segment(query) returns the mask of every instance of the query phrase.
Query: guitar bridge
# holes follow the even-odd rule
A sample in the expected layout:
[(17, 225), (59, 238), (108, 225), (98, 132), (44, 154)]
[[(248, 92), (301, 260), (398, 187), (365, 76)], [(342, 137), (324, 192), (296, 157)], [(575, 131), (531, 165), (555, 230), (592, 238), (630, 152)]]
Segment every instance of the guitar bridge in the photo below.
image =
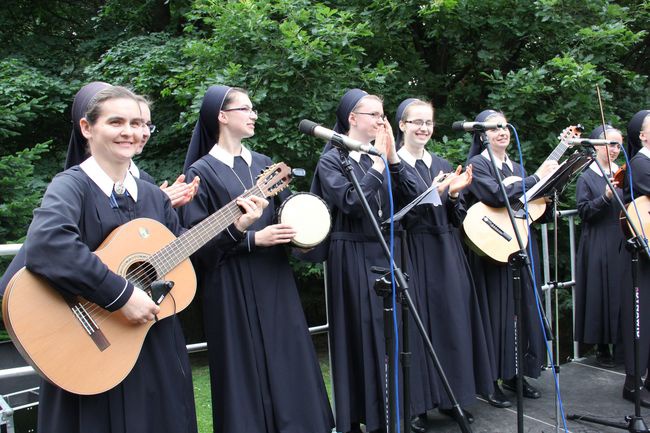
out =
[(508, 242), (512, 240), (512, 237), (505, 232), (496, 225), (489, 217), (485, 216), (481, 220), (486, 224), (499, 235), (504, 238)]
[(83, 303), (68, 297), (64, 297), (73, 314), (100, 351), (106, 350), (110, 345), (108, 340), (91, 314), (87, 309), (86, 305), (94, 306), (93, 304)]

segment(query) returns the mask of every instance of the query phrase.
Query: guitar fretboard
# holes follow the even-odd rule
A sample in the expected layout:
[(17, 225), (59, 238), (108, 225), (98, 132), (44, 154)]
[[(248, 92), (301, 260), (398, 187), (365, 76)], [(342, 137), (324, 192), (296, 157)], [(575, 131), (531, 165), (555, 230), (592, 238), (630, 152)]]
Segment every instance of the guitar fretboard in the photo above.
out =
[[(243, 214), (235, 200), (232, 201), (174, 240), (150, 257), (149, 261), (155, 268), (159, 275), (165, 275), (179, 264), (190, 256), (235, 221)], [(260, 196), (265, 196), (257, 185), (246, 191), (241, 197), (247, 198), (255, 195)]]

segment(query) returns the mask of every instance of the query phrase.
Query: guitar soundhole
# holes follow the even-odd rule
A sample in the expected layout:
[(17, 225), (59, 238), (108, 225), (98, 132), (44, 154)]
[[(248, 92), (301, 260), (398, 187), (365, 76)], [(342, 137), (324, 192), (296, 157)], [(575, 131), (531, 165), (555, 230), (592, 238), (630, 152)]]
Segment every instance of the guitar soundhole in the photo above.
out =
[(158, 278), (157, 273), (153, 265), (145, 261), (139, 261), (131, 264), (129, 266), (126, 273), (126, 278), (133, 284), (139, 288), (148, 292), (149, 292), (152, 283)]

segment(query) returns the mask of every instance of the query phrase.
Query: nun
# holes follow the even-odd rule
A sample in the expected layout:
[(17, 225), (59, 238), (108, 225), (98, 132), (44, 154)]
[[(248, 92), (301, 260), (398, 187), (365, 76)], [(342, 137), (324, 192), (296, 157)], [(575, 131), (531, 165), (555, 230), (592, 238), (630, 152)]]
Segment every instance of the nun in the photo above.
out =
[[(495, 392), (484, 397), (495, 407), (503, 408), (512, 406), (499, 384), (500, 379), (505, 388), (514, 391), (516, 387), (514, 307), (514, 288), (512, 266), (495, 262), (471, 250), (468, 257), (479, 301), (490, 356)], [(539, 377), (546, 356), (543, 329), (539, 319), (534, 290), (527, 275), (527, 271), (522, 270), (522, 344), (523, 375), (533, 378)], [(479, 202), (498, 209), (506, 206), (499, 187), (497, 175), (493, 170), (487, 150), (483, 146), (480, 134), (475, 131), (467, 162), (473, 166), (473, 181), (464, 192), (467, 208)], [(517, 176), (523, 179), (505, 187), (508, 199), (512, 204), (522, 195), (524, 186), (528, 190), (543, 177), (557, 168), (557, 161), (545, 161), (534, 175), (527, 176), (523, 168), (507, 156), (507, 149), (510, 143), (510, 132), (507, 127), (485, 131), (496, 158), (496, 164), (502, 178)], [(507, 123), (504, 114), (494, 110), (484, 110), (476, 117), (475, 122), (493, 121)], [(537, 244), (532, 231), (533, 256), (531, 260), (536, 270), (537, 286), (541, 288), (541, 279)], [(523, 397), (536, 399), (541, 396), (539, 391), (524, 379)]]
[[(588, 344), (597, 345), (596, 362), (603, 367), (612, 369), (615, 365), (609, 345), (617, 343), (620, 335), (621, 291), (630, 286), (631, 258), (625, 247), (625, 238), (621, 229), (619, 218), (620, 210), (597, 164), (593, 162), (589, 167), (578, 179), (576, 189), (576, 202), (578, 211), (582, 221), (582, 228), (576, 266), (575, 340)], [(594, 128), (589, 138), (614, 140), (618, 143), (614, 145), (596, 147), (596, 156), (609, 178), (619, 169), (615, 162), (620, 152), (623, 138), (621, 132), (610, 125)], [(623, 190), (617, 186), (616, 191), (623, 199)]]
[[(646, 197), (650, 196), (650, 110), (641, 110), (634, 115), (627, 127), (627, 141), (628, 157), (630, 161), (626, 178), (625, 193), (626, 201), (630, 203), (633, 193), (633, 198)], [(638, 274), (637, 284), (640, 290), (640, 329), (639, 352), (640, 365), (638, 367), (642, 376), (646, 375), (645, 383), (640, 388), (641, 406), (650, 407), (650, 378), (646, 374), (650, 366), (650, 262), (644, 252), (640, 252), (637, 270)], [(634, 383), (634, 320), (633, 309), (634, 293), (630, 286), (621, 285), (622, 295), (621, 319), (623, 323), (622, 333), (625, 358), (625, 364), (626, 378), (623, 390), (623, 398), (633, 402), (636, 387)], [(632, 187), (628, 183), (631, 169)], [(647, 214), (644, 221), (647, 225)]]
[[(96, 93), (92, 98), (80, 123), (80, 129), (92, 155), (79, 164), (57, 175), (47, 189), (41, 207), (35, 210), (25, 244), (26, 269), (48, 280), (55, 289), (68, 296), (81, 296), (102, 309), (121, 316), (135, 326), (154, 320), (159, 308), (144, 291), (140, 290), (122, 276), (108, 269), (93, 252), (115, 228), (136, 218), (151, 218), (163, 224), (174, 234), (180, 234), (182, 229), (167, 197), (158, 187), (134, 177), (127, 169), (142, 137), (142, 119), (136, 96), (126, 88), (110, 86)], [(134, 367), (122, 382), (108, 391), (94, 395), (75, 395), (43, 380), (39, 394), (38, 431), (46, 433), (73, 433), (77, 432), (112, 433), (143, 432), (193, 433), (197, 431), (190, 365), (180, 324), (175, 315), (159, 321), (148, 332)], [(265, 204), (263, 199), (239, 200), (246, 213), (231, 225), (234, 230), (244, 230), (262, 213), (252, 208)], [(72, 149), (74, 154), (82, 154), (81, 149)]]
[[(245, 232), (226, 231), (193, 257), (203, 304), (204, 329), (207, 338), (212, 395), (213, 429), (219, 433), (329, 433), (333, 426), (333, 418), (322, 376), (285, 248), (296, 233), (289, 225), (274, 223), (278, 203), (273, 199), (260, 219)], [(257, 115), (246, 90), (219, 85), (209, 87), (203, 99), (199, 115), (186, 156), (185, 172), (188, 183), (200, 175), (201, 185), (195, 199), (180, 209), (181, 220), (188, 229), (254, 186), (257, 175), (273, 162), (270, 158), (247, 148), (241, 141), (254, 135)], [(231, 246), (232, 237), (240, 241)], [(290, 192), (286, 189), (281, 195), (285, 197)]]
[[(334, 130), (358, 141), (368, 143), (375, 139), (375, 147), (386, 154), (389, 164), (388, 168), (380, 157), (350, 151), (346, 158), (358, 180), (372, 213), (370, 217), (365, 214), (358, 196), (344, 170), (339, 151), (328, 142), (319, 160), (312, 185), (312, 192), (322, 197), (328, 205), (332, 214), (332, 230), (327, 258), (327, 286), (332, 364), (336, 414), (336, 427), (339, 432), (361, 432), (360, 424), (365, 424), (367, 432), (384, 431), (386, 426), (385, 413), (385, 350), (382, 298), (377, 295), (373, 287), (378, 275), (371, 273), (371, 266), (388, 268), (389, 264), (367, 218), (373, 218), (379, 223), (389, 218), (390, 208), (387, 177), (390, 171), (393, 188), (399, 183), (400, 173), (403, 168), (395, 152), (390, 124), (385, 119), (382, 99), (359, 89), (353, 89), (346, 92), (338, 105)], [(398, 247), (396, 261), (400, 264)]]
[[(409, 258), (412, 266), (409, 272), (413, 298), (455, 396), (469, 420), (474, 418), (465, 408), (476, 401), (476, 394), (492, 394), (492, 378), (486, 340), (476, 294), (469, 267), (457, 230), (465, 216), (465, 208), (460, 193), (472, 181), (472, 166), (461, 174), (446, 160), (425, 149), (434, 131), (434, 111), (431, 104), (411, 97), (400, 104), (396, 114), (396, 145), (400, 159), (404, 164), (406, 174), (414, 181), (401, 183), (398, 196), (399, 207), (406, 205), (430, 187), (442, 173), (448, 174), (445, 180), (440, 182), (437, 190), (441, 201), (440, 205), (425, 204), (417, 206), (404, 216), (400, 223), (407, 234)], [(415, 428), (424, 427), (427, 410), (437, 407), (441, 413), (452, 415), (452, 404), (444, 389), (439, 375), (425, 350), (421, 337), (413, 323), (411, 341), (413, 356), (411, 375), (411, 398), (413, 413), (420, 415), (420, 420), (414, 421)]]
[[(64, 170), (80, 164), (90, 156), (90, 151), (86, 139), (83, 135), (80, 126), (80, 121), (84, 116), (89, 103), (98, 92), (112, 86), (104, 82), (96, 81), (84, 85), (77, 93), (74, 98), (71, 110), (72, 124), (72, 129), (67, 152)], [(182, 175), (169, 187), (166, 180), (160, 188), (171, 198), (173, 207), (180, 207), (192, 199), (198, 189), (199, 178), (193, 184), (189, 185), (184, 182), (184, 176)], [(141, 96), (136, 94), (144, 123), (142, 127), (142, 139), (136, 152), (136, 156), (141, 153), (152, 133), (150, 103)], [(0, 295), (1, 297), (14, 274), (25, 265), (24, 248), (21, 247), (16, 255), (5, 271), (0, 282)], [(137, 166), (135, 162), (131, 161), (129, 170), (133, 176), (155, 185), (155, 179), (148, 173)]]

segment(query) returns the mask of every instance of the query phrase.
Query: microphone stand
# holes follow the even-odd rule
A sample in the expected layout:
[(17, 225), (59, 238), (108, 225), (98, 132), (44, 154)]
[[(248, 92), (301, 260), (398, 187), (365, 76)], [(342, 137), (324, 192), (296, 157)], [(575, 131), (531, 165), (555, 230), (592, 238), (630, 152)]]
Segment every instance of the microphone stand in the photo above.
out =
[[(629, 415), (624, 418), (626, 422), (619, 423), (584, 415), (572, 414), (566, 417), (571, 420), (581, 420), (625, 430), (631, 433), (645, 433), (650, 432), (641, 415), (640, 397), (642, 386), (641, 380), (639, 343), (640, 339), (640, 308), (639, 304), (640, 294), (638, 283), (639, 253), (643, 252), (650, 260), (650, 251), (648, 247), (647, 240), (643, 238), (637, 226), (633, 223), (621, 198), (617, 193), (611, 181), (604, 168), (598, 159), (594, 159), (610, 190), (617, 205), (622, 212), (634, 236), (627, 242), (632, 254), (632, 279), (633, 301), (633, 316), (634, 324), (633, 328), (634, 366), (634, 404), (635, 408), (634, 415)], [(594, 145), (590, 145), (582, 151), (595, 156)]]
[[(522, 299), (521, 270), (525, 267), (528, 271), (529, 280), (533, 283), (531, 264), (519, 231), (515, 221), (514, 213), (510, 204), (500, 171), (497, 166), (495, 157), (491, 145), (483, 127), (478, 125), (474, 129), (481, 132), (481, 139), (488, 152), (492, 168), (496, 175), (500, 191), (520, 250), (512, 255), (509, 262), (513, 272), (513, 287), (515, 306), (515, 316), (514, 320), (515, 338), (515, 360), (516, 382), (517, 414), (517, 429), (518, 433), (524, 433), (523, 385), (523, 374), (522, 370), (523, 358), (522, 354), (523, 336), (521, 329)], [(534, 292), (534, 286), (532, 283), (531, 286)], [(550, 326), (545, 322), (549, 330)]]
[[(390, 250), (382, 234), (380, 227), (371, 210), (348, 158), (348, 152), (341, 140), (333, 135), (332, 142), (337, 148), (342, 166), (347, 177), (353, 185), (358, 198), (362, 205), (366, 218), (371, 224), (376, 239), (381, 246), (387, 261), (392, 264), (399, 294), (399, 299), (406, 301), (436, 369), (440, 375), (445, 391), (453, 405), (453, 409), (457, 415), (456, 419), (463, 433), (472, 433), (468, 421), (455, 397), (429, 338), (408, 291), (408, 285), (405, 276), (392, 258)], [(389, 345), (393, 340), (392, 313), (393, 309), (391, 299), (392, 289), (378, 293), (384, 297), (384, 314), (386, 349), (389, 365), (389, 376), (386, 389), (388, 399), (387, 422), (387, 433), (400, 432), (400, 426), (396, 424), (395, 413), (397, 405), (397, 398), (395, 394), (394, 371), (394, 349)], [(404, 425), (409, 426), (410, 419), (404, 419)], [(385, 169), (388, 176), (390, 176), (388, 164)]]

